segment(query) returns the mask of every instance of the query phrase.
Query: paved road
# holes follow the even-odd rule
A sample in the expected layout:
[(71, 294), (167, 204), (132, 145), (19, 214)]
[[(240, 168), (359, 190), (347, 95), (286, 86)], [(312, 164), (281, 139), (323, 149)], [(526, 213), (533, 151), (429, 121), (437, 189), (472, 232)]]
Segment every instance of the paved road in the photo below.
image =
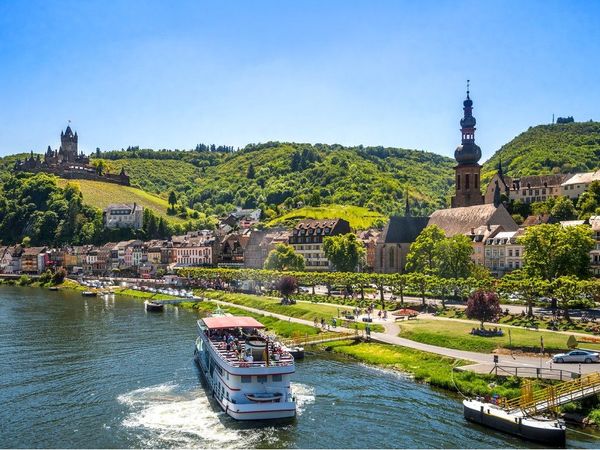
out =
[[(447, 348), (421, 343), (407, 339), (398, 336), (399, 330), (398, 324), (390, 320), (389, 322), (381, 321), (376, 321), (385, 327), (386, 331), (382, 333), (371, 332), (371, 338), (379, 342), (411, 348), (452, 358), (465, 360), (487, 365), (493, 362), (493, 355), (481, 353)], [(552, 365), (551, 361), (548, 357), (542, 358), (507, 355), (499, 355), (499, 365), (538, 367), (561, 369), (574, 372), (589, 373), (598, 371), (600, 366), (593, 364), (570, 364)], [(245, 310), (259, 314), (306, 325), (314, 326), (314, 322), (308, 320), (290, 317), (281, 314), (273, 313), (259, 309), (217, 300), (210, 300), (210, 301), (223, 306), (230, 306)], [(337, 330), (345, 332), (353, 332), (354, 330), (338, 327)]]

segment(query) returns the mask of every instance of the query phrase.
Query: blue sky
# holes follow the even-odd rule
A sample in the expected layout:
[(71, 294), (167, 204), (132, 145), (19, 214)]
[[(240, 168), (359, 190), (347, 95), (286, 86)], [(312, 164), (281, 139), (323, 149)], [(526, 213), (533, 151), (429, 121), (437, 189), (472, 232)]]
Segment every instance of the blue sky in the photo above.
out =
[(98, 147), (105, 150), (136, 145), (153, 148), (191, 148), (200, 142), (239, 146), (270, 140), (394, 146), (423, 149), (450, 156), (460, 141), (459, 125), (466, 78), (470, 79), (478, 128), (476, 139), (486, 159), (503, 144), (532, 125), (551, 122), (552, 115), (572, 115), (578, 120), (600, 119), (600, 26), (600, 2), (564, 1), (282, 1), (38, 1), (0, 0), (0, 155), (58, 146), (60, 130), (71, 120), (80, 137), (80, 145), (87, 153)]

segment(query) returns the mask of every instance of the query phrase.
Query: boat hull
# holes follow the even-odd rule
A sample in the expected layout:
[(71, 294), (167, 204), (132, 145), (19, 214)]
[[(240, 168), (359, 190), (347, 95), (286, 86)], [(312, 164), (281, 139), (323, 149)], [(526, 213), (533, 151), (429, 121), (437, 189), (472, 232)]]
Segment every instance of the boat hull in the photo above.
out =
[(558, 422), (552, 422), (540, 421), (526, 417), (501, 413), (497, 409), (486, 407), (485, 403), (463, 401), (463, 406), (465, 419), (478, 424), (520, 437), (524, 439), (549, 445), (553, 447), (564, 447), (566, 443), (566, 430), (564, 426), (552, 426), (548, 424), (558, 424)]
[(151, 312), (162, 312), (164, 309), (164, 305), (151, 302), (145, 302), (145, 307), (146, 311)]
[(208, 369), (203, 364), (202, 359), (196, 349), (194, 353), (194, 360), (203, 378), (206, 382), (205, 389), (217, 402), (224, 412), (235, 420), (246, 421), (284, 420), (296, 417), (296, 406), (295, 402), (260, 402), (247, 404), (233, 403), (223, 398), (216, 396), (212, 388), (212, 381)]

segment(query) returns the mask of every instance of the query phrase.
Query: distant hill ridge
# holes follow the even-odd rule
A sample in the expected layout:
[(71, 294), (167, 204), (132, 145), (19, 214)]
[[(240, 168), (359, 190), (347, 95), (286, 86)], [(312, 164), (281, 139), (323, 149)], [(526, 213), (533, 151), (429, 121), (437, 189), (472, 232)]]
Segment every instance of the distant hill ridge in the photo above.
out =
[(589, 122), (540, 125), (533, 127), (522, 133), (503, 146), (483, 165), (482, 180), (489, 181), (497, 169), (498, 164), (501, 160), (504, 173), (513, 177), (519, 176), (540, 175), (559, 173), (590, 172), (600, 168), (600, 122)]

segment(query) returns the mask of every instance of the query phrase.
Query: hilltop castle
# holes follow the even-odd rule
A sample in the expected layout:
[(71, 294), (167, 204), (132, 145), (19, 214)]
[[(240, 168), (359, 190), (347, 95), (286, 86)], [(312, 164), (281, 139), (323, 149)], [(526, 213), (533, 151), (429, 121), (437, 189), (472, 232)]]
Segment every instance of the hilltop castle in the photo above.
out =
[(49, 145), (46, 152), (45, 151), (43, 162), (39, 154), (34, 156), (33, 150), (29, 157), (22, 161), (17, 159), (14, 169), (17, 171), (32, 172), (46, 172), (55, 174), (63, 178), (72, 179), (90, 179), (127, 185), (131, 184), (129, 178), (123, 168), (118, 175), (105, 173), (97, 169), (90, 165), (89, 157), (83, 154), (78, 152), (78, 137), (77, 132), (73, 133), (71, 127), (67, 126), (66, 130), (61, 133), (61, 147), (57, 150), (52, 150)]

